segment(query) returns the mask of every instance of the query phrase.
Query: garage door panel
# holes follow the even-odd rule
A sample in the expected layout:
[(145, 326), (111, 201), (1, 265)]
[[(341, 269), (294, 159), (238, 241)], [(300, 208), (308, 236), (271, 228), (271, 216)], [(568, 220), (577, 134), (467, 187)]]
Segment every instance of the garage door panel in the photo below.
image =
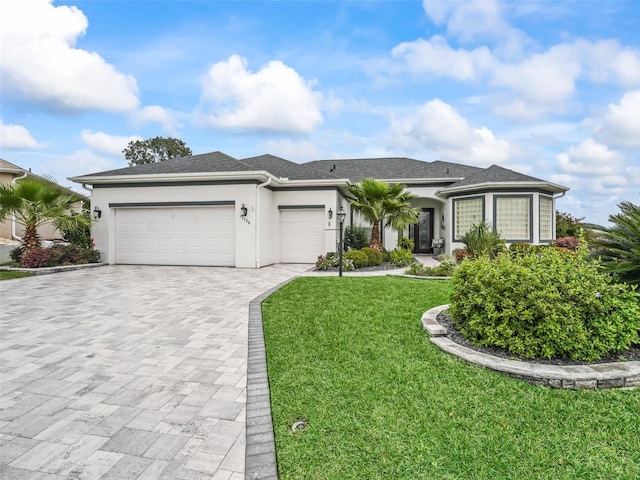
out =
[(229, 205), (219, 207), (168, 207), (146, 208), (121, 208), (116, 210), (116, 263), (178, 265), (235, 266), (235, 219), (234, 208)]
[(280, 225), (281, 263), (314, 263), (319, 255), (325, 253), (324, 230), (324, 209), (292, 209), (292, 210), (280, 210)]

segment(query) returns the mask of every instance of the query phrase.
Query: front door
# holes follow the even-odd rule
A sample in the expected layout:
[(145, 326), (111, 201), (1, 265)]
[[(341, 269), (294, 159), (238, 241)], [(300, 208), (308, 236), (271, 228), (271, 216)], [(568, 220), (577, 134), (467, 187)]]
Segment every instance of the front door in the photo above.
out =
[(413, 229), (414, 251), (416, 253), (433, 253), (432, 246), (434, 223), (434, 208), (424, 208), (419, 213), (419, 218), (418, 223), (414, 224)]

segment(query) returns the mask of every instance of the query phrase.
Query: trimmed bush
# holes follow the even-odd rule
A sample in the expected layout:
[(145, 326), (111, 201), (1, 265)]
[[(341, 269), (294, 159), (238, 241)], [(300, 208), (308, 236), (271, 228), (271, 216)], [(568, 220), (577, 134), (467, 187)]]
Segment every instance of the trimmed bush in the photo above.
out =
[(512, 255), (527, 255), (540, 253), (544, 249), (549, 247), (545, 245), (535, 245), (527, 243), (521, 242), (510, 244), (509, 251)]
[(355, 269), (367, 267), (369, 264), (369, 258), (366, 253), (361, 250), (352, 250), (344, 253), (344, 258), (352, 261)]
[(377, 266), (382, 264), (383, 260), (383, 253), (376, 249), (369, 247), (365, 247), (360, 250), (367, 255), (368, 259), (368, 266)]
[(599, 271), (598, 264), (588, 259), (585, 252), (569, 253), (545, 248), (536, 255), (518, 255), (502, 254), (492, 261), (487, 257), (463, 262), (454, 273), (450, 312), (452, 319), (461, 333), (474, 343), (481, 346), (497, 346), (526, 358), (570, 358), (576, 360), (594, 361), (611, 352), (623, 351), (639, 341), (640, 329), (640, 306), (638, 293), (629, 286), (612, 283), (611, 277)]
[(411, 251), (400, 249), (396, 249), (391, 252), (390, 257), (391, 263), (395, 266), (400, 267), (404, 267), (410, 265), (413, 261), (413, 255)]

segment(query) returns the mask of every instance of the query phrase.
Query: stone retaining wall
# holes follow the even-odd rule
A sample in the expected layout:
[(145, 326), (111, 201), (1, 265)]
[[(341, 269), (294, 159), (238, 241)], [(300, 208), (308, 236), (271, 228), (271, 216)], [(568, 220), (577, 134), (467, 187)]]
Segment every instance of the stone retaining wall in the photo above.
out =
[(437, 314), (449, 308), (449, 304), (430, 309), (422, 315), (422, 325), (431, 337), (431, 341), (443, 350), (468, 362), (510, 375), (536, 385), (542, 385), (555, 388), (578, 389), (617, 388), (631, 388), (640, 387), (640, 362), (636, 361), (583, 365), (554, 365), (540, 364), (506, 359), (479, 352), (456, 343), (446, 337), (447, 330), (437, 320)]

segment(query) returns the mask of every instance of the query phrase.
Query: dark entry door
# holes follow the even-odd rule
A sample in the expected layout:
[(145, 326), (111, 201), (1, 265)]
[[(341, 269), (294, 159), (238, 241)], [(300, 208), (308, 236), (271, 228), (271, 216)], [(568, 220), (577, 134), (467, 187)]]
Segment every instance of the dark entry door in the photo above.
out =
[(419, 220), (414, 226), (414, 233), (413, 237), (414, 241), (414, 251), (417, 253), (433, 253), (432, 246), (434, 223), (434, 208), (423, 208), (421, 212), (419, 212)]

